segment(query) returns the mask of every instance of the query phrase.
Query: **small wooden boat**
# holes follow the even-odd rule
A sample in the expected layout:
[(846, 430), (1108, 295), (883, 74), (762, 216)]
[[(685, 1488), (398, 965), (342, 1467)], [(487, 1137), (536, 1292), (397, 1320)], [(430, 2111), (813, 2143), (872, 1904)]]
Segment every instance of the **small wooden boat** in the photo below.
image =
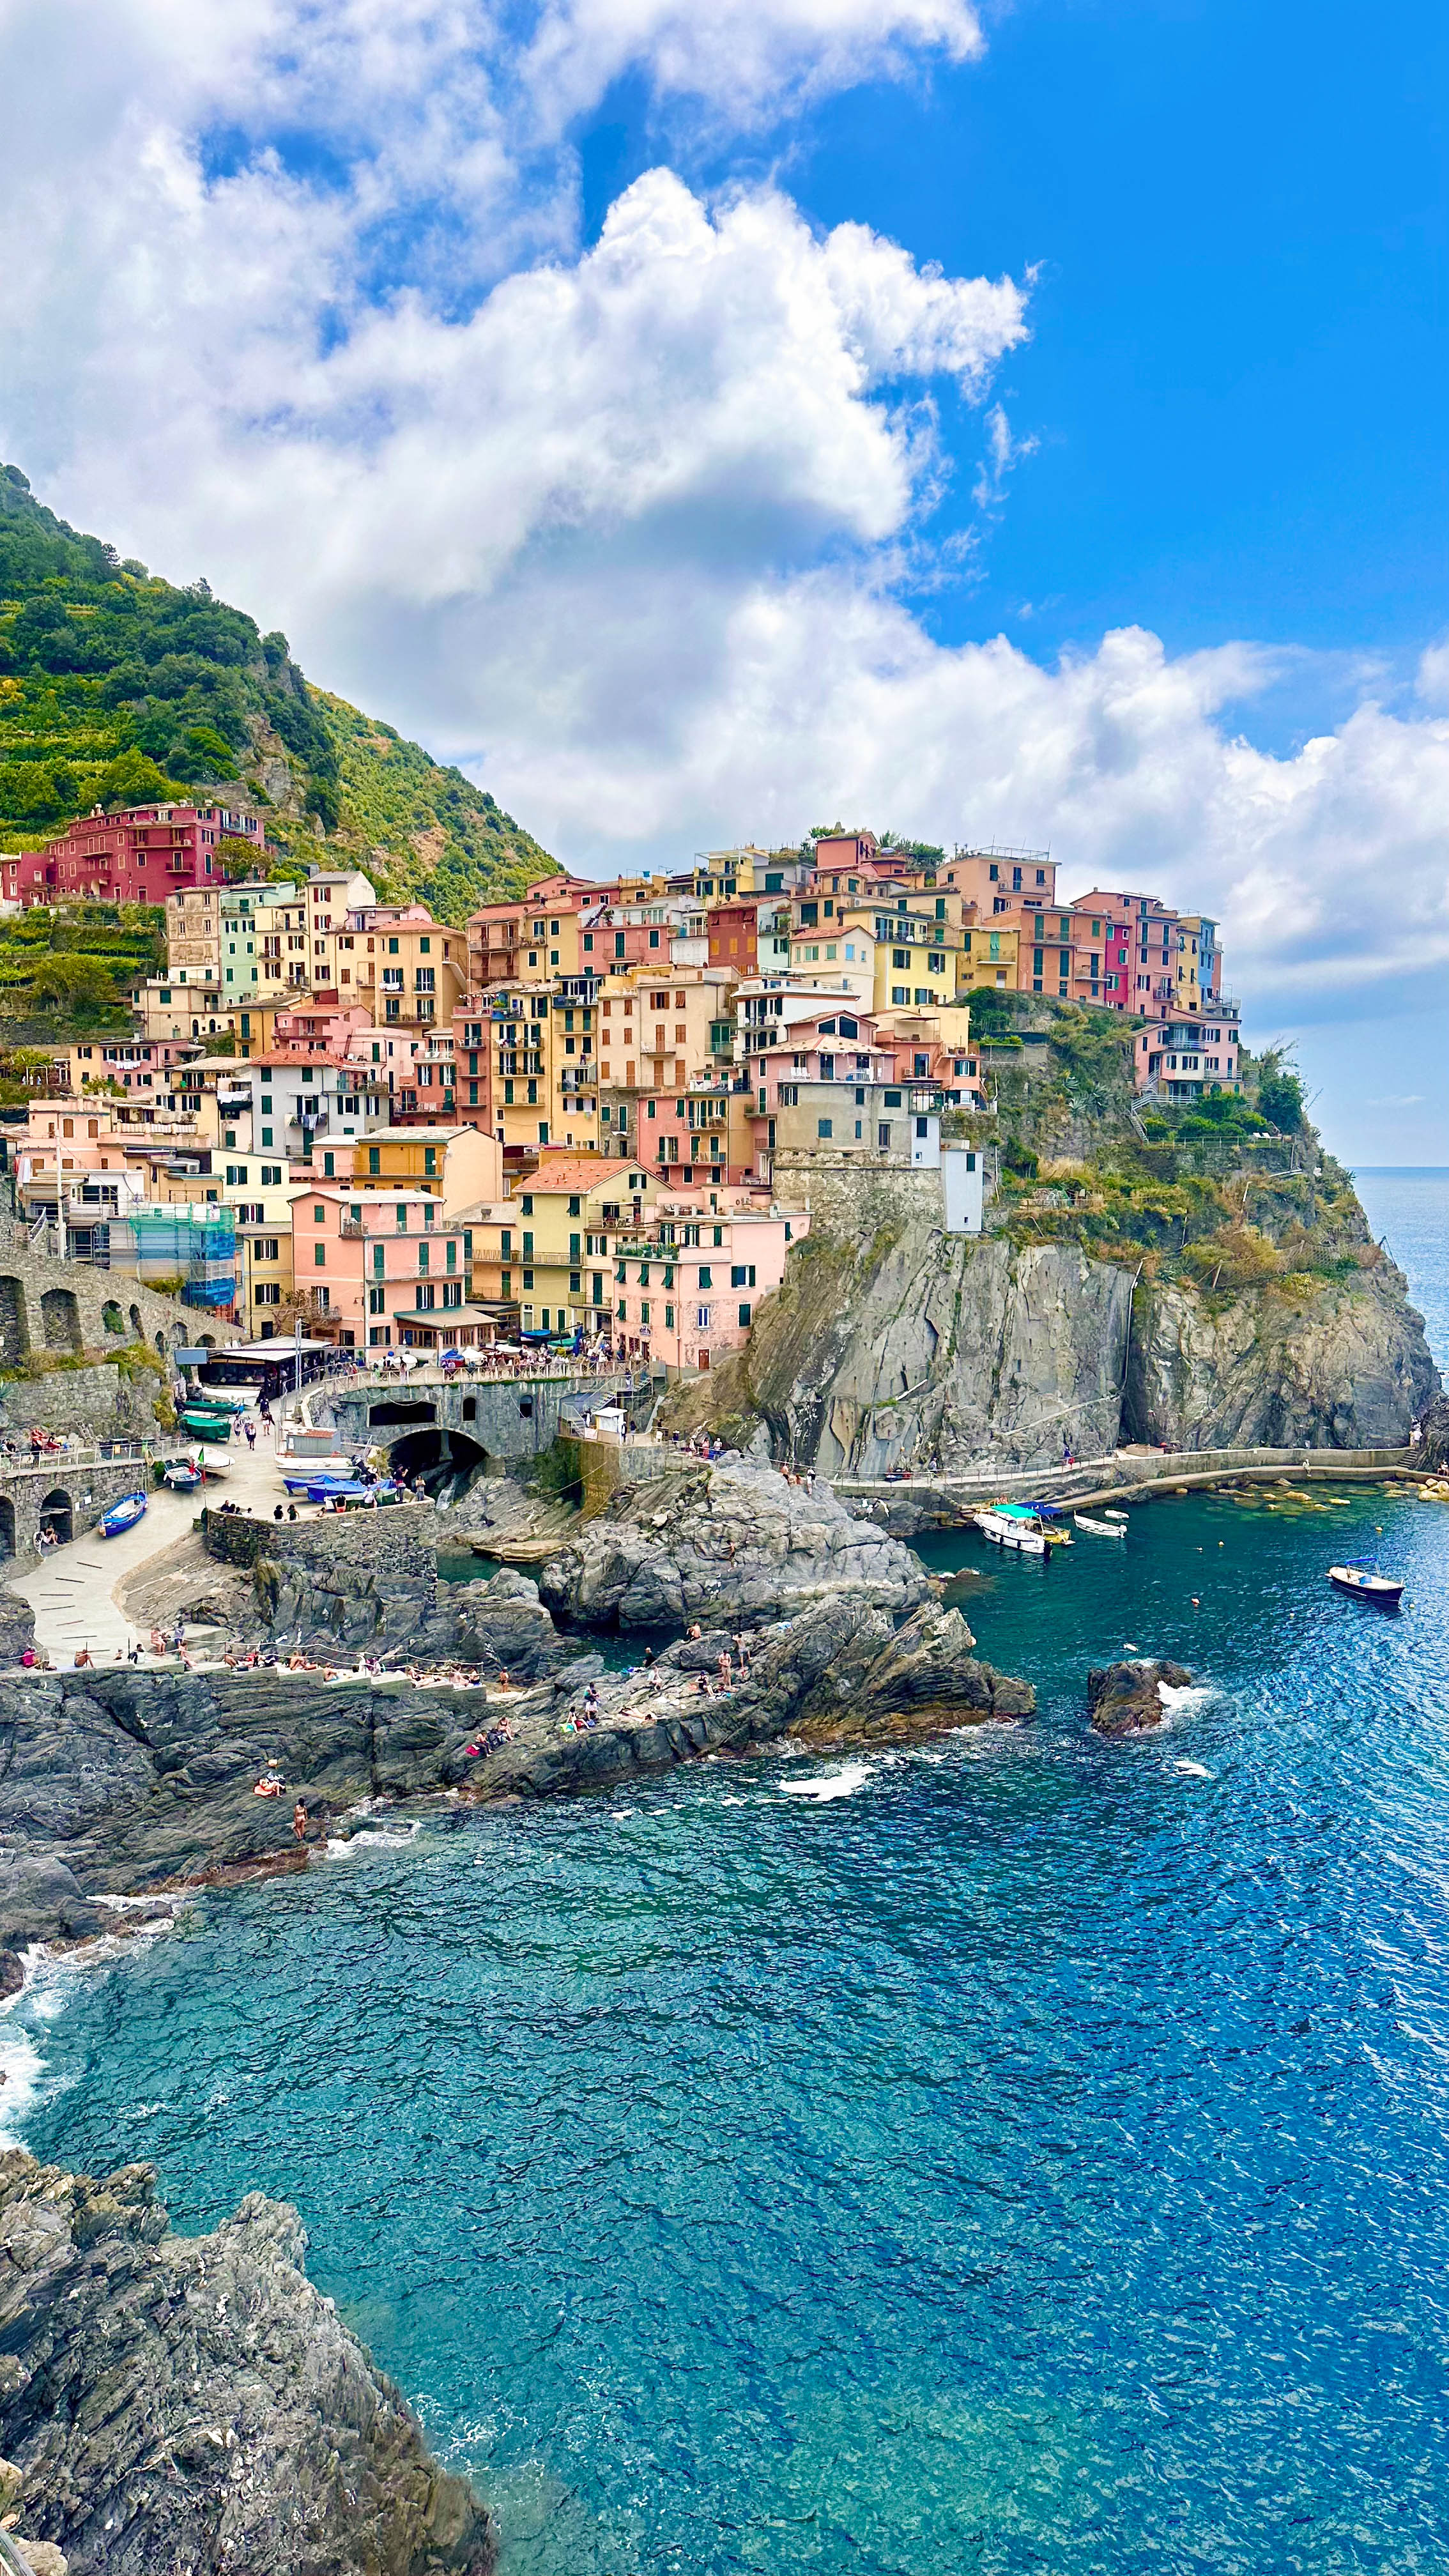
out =
[(1126, 1531), (1124, 1523), (1118, 1520), (1098, 1519), (1079, 1512), (1073, 1512), (1073, 1520), (1076, 1527), (1092, 1534), (1121, 1542), (1125, 1541)]
[(1330, 1567), (1327, 1579), (1339, 1590), (1383, 1608), (1398, 1607), (1404, 1590), (1403, 1581), (1381, 1575), (1375, 1570), (1356, 1562)]
[(100, 1535), (104, 1538), (113, 1538), (123, 1534), (139, 1522), (147, 1511), (147, 1499), (144, 1493), (138, 1491), (123, 1497), (102, 1515), (99, 1525)]
[(316, 1504), (325, 1500), (340, 1500), (351, 1506), (364, 1505), (374, 1498), (379, 1506), (397, 1503), (400, 1498), (398, 1486), (392, 1480), (380, 1480), (370, 1484), (358, 1479), (315, 1479), (306, 1489), (308, 1499)]
[(186, 1492), (197, 1490), (203, 1483), (202, 1468), (190, 1461), (180, 1461), (164, 1469), (164, 1482), (171, 1490)]
[(1130, 1518), (1126, 1512), (1110, 1507), (1103, 1507), (1101, 1517), (1111, 1522), (1126, 1524)]
[(1045, 1557), (1049, 1551), (1046, 1536), (1033, 1516), (1020, 1516), (1019, 1507), (1004, 1506), (977, 1512), (974, 1516), (976, 1526), (990, 1543), (1009, 1551)]

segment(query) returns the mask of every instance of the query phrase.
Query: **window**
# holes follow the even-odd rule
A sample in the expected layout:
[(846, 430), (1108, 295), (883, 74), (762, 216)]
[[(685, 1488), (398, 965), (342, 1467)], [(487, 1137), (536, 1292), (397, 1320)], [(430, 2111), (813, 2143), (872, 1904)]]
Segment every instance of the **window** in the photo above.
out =
[(314, 1267), (325, 1267), (326, 1255), (326, 1249), (325, 1244), (319, 1242), (314, 1244)]
[(368, 1147), (368, 1172), (370, 1176), (376, 1176), (380, 1174), (380, 1149), (376, 1147)]
[(833, 1122), (831, 1118), (819, 1118), (817, 1122), (817, 1135), (820, 1140), (832, 1138), (833, 1130)]
[(698, 1285), (701, 1290), (712, 1288), (712, 1271), (710, 1266), (701, 1266), (698, 1275)]
[(368, 1310), (370, 1314), (383, 1314), (385, 1310), (385, 1289), (380, 1285), (372, 1285), (368, 1291)]
[(738, 1322), (741, 1327), (749, 1327), (751, 1322), (751, 1305), (747, 1302), (741, 1302), (738, 1307)]
[(891, 1142), (891, 1125), (887, 1122), (883, 1122), (878, 1125), (878, 1149), (883, 1150), (889, 1150)]
[(700, 1332), (709, 1331), (711, 1309), (706, 1306), (698, 1306), (695, 1311), (696, 1323), (696, 1330)]
[(274, 1307), (280, 1305), (281, 1293), (279, 1282), (256, 1283), (253, 1293), (253, 1303), (259, 1307)]

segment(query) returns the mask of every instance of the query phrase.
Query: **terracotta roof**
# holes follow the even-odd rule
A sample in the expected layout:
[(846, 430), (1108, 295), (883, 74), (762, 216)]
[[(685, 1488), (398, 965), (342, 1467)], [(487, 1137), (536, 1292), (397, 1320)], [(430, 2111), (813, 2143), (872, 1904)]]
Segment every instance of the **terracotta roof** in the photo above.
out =
[(544, 1148), (549, 1157), (526, 1179), (525, 1188), (534, 1194), (560, 1192), (572, 1194), (590, 1191), (611, 1181), (621, 1172), (642, 1168), (634, 1159), (607, 1159), (599, 1155), (554, 1155)]

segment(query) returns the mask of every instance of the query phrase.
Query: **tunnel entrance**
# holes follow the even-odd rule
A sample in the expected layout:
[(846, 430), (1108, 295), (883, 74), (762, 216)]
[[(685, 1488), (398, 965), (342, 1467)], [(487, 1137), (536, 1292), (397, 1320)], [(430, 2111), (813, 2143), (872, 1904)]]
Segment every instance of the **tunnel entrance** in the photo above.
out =
[(62, 1489), (53, 1489), (43, 1497), (39, 1512), (40, 1528), (51, 1531), (58, 1542), (66, 1544), (71, 1542), (73, 1535), (72, 1501), (70, 1495)]
[(411, 1477), (421, 1476), (433, 1500), (459, 1499), (487, 1460), (485, 1450), (467, 1435), (434, 1427), (413, 1432), (390, 1446), (389, 1462), (393, 1472), (405, 1472)]

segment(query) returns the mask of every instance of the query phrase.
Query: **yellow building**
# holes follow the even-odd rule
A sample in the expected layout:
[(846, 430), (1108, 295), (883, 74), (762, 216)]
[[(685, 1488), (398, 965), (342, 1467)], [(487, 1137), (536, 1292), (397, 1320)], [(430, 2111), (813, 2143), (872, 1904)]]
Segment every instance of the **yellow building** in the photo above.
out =
[(475, 1127), (386, 1127), (366, 1132), (353, 1146), (352, 1180), (373, 1190), (416, 1191), (440, 1200), (443, 1217), (451, 1220), (460, 1209), (502, 1195), (503, 1155), (498, 1141)]
[(311, 934), (324, 944), (333, 938), (338, 997), (360, 1002), (370, 1010), (374, 1025), (449, 1026), (467, 983), (467, 935), (432, 921), (420, 906), (360, 909), (342, 931)]
[(995, 927), (988, 921), (967, 929), (962, 936), (965, 968), (963, 991), (982, 988), (1016, 989), (1018, 980), (1019, 931), (1008, 925)]
[(484, 1303), (517, 1304), (523, 1331), (607, 1331), (612, 1314), (615, 1247), (621, 1236), (633, 1235), (653, 1209), (659, 1185), (642, 1165), (618, 1159), (550, 1154), (515, 1197), (478, 1207), (473, 1216), (474, 1297)]

